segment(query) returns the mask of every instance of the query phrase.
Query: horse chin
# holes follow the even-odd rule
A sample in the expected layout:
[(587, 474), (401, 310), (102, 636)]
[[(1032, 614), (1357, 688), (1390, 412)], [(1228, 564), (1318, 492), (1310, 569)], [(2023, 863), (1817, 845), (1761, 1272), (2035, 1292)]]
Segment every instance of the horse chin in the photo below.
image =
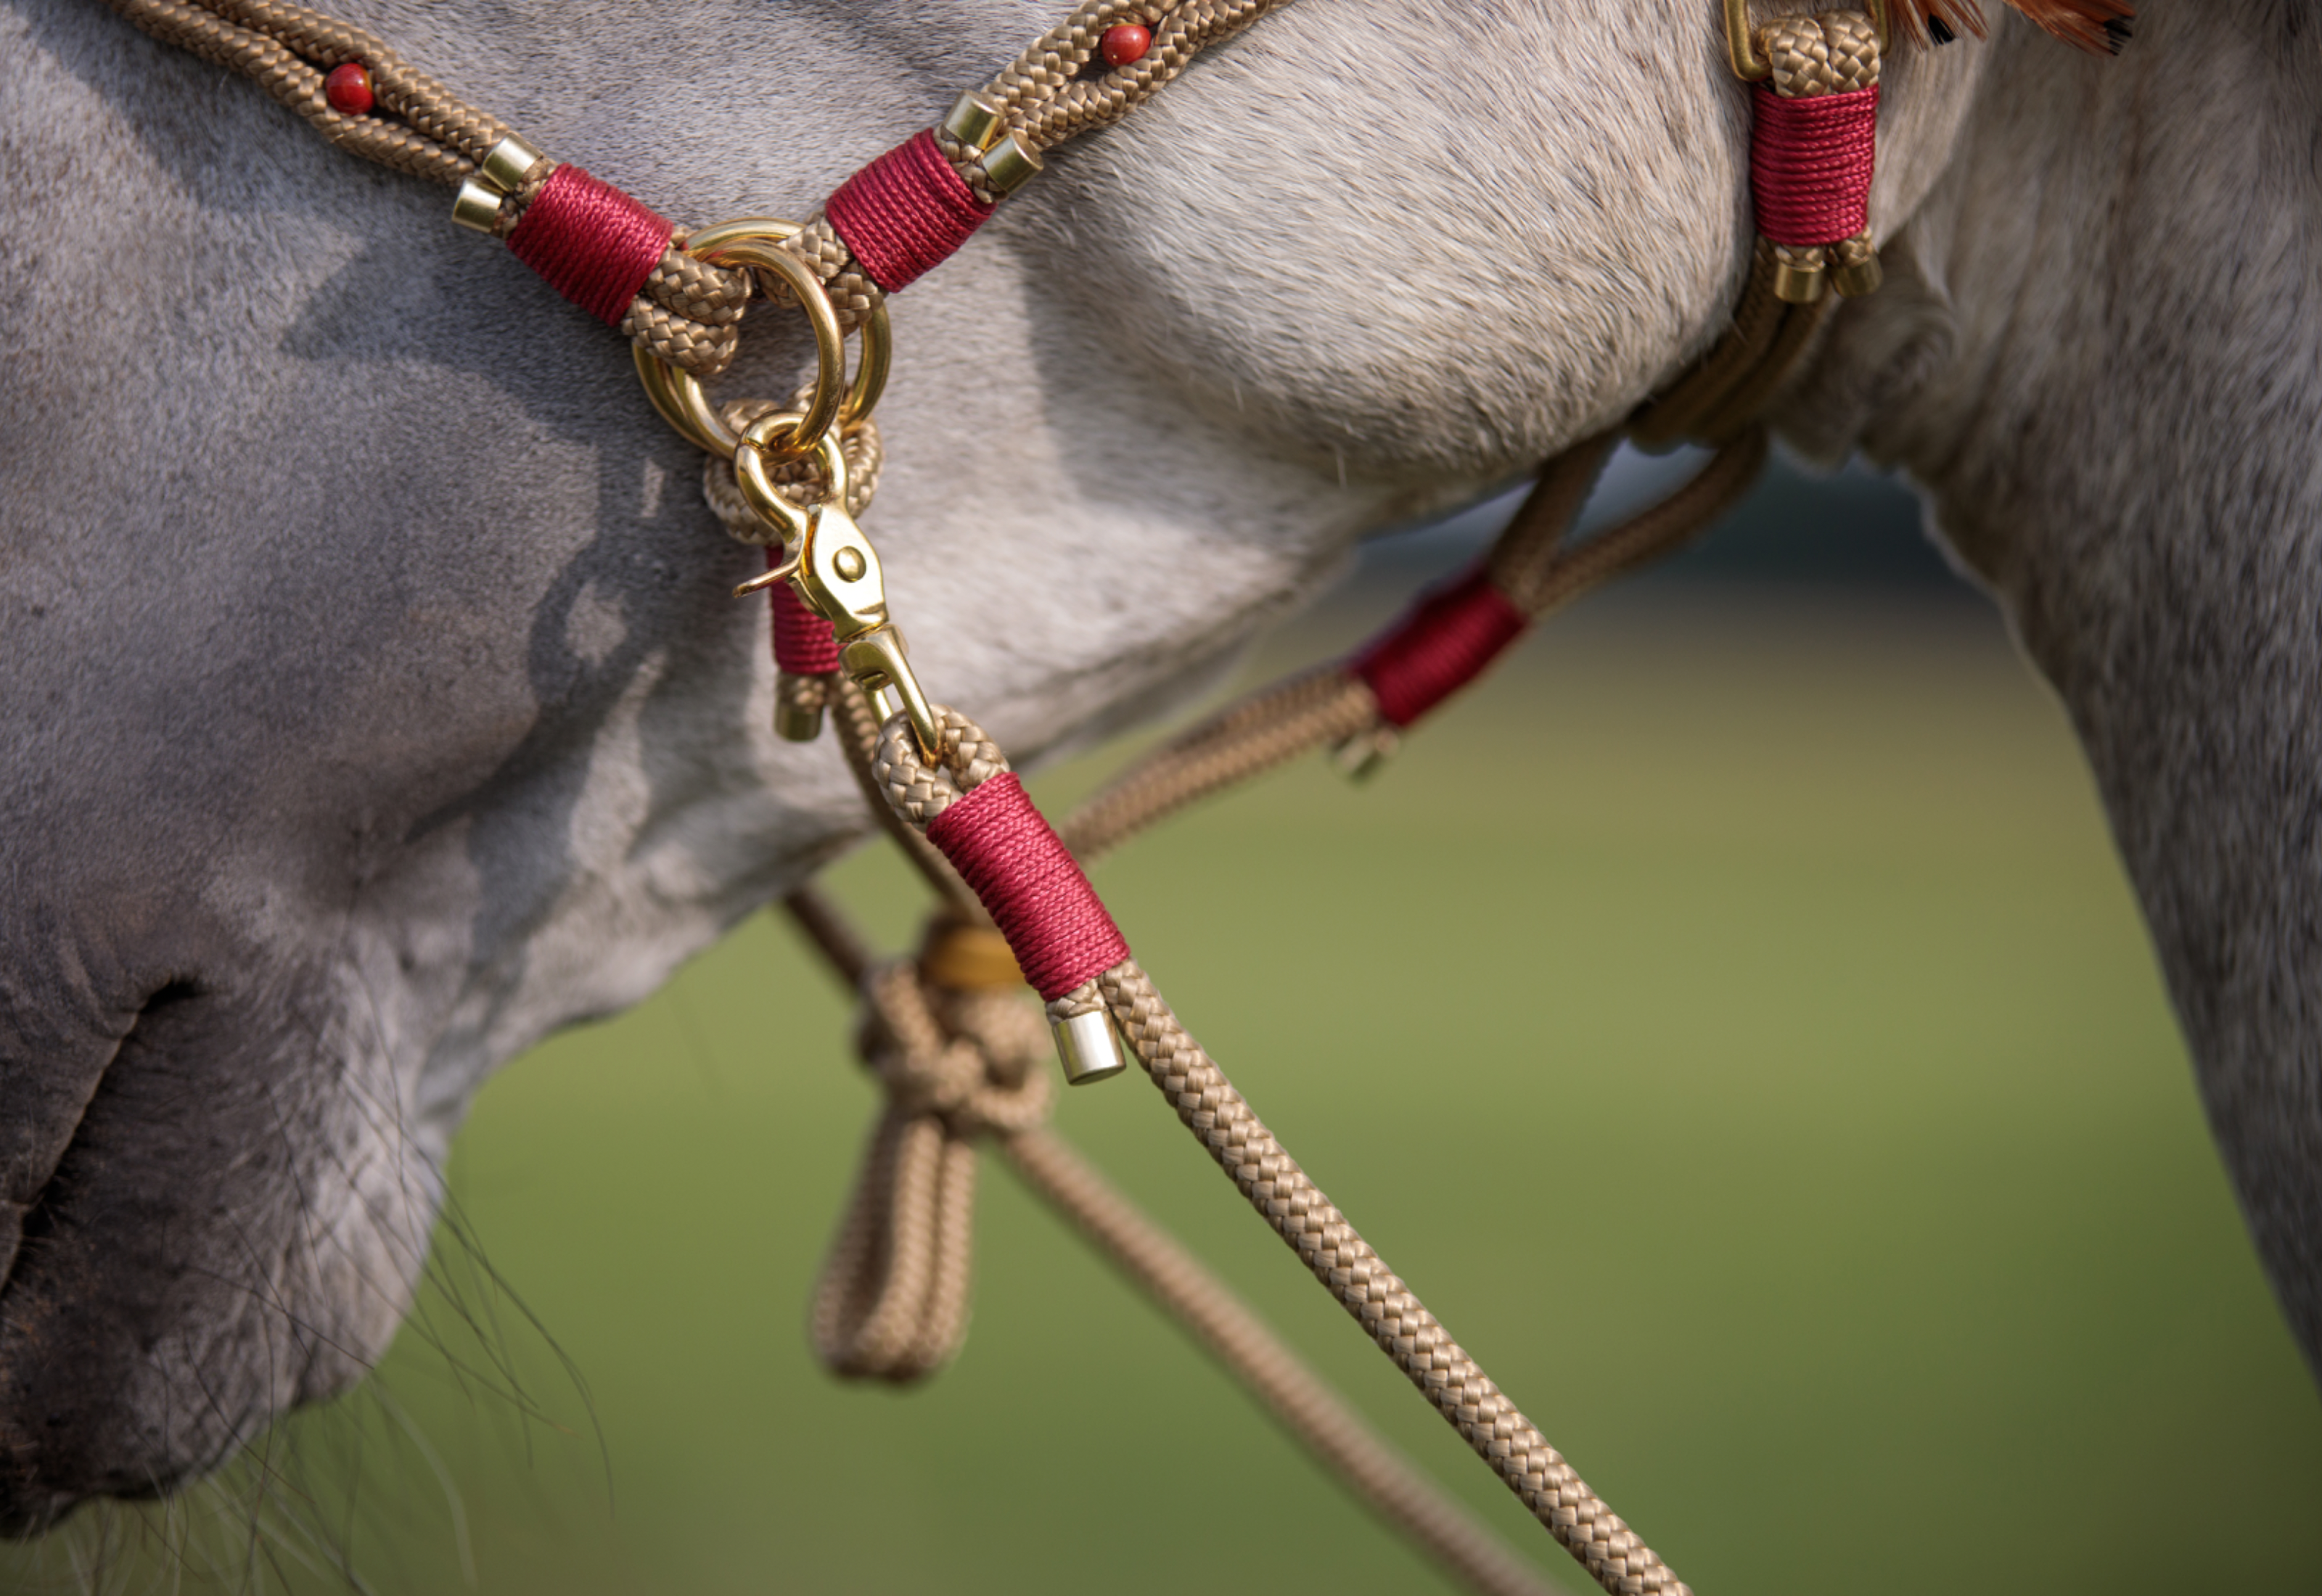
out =
[(316, 1054), (315, 1032), (295, 1001), (267, 1003), (179, 982), (148, 1004), (101, 1081), (54, 1175), (32, 1208), (0, 1300), (0, 1534), (17, 1538), (43, 1532), (91, 1497), (156, 1497), (217, 1465), (284, 1410), (352, 1386), (383, 1351), (408, 1305), (439, 1194), (432, 1162), (407, 1136), (360, 1060)]

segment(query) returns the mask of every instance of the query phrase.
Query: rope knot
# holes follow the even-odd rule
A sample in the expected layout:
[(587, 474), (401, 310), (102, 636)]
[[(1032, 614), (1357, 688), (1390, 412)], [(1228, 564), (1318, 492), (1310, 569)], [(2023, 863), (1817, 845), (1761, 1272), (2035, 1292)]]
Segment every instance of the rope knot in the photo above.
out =
[[(899, 960), (867, 973), (857, 1049), (888, 1099), (872, 1135), (864, 1164), (816, 1290), (810, 1329), (818, 1358), (837, 1375), (910, 1383), (931, 1374), (955, 1356), (964, 1336), (972, 1266), (976, 1141), (985, 1135), (1014, 1136), (1045, 1123), (1055, 1098), (1046, 1026), (1022, 997), (1020, 983), (987, 957), (980, 966), (949, 945), (983, 928), (937, 922), (920, 960)], [(968, 972), (970, 985), (939, 984), (928, 977), (928, 967)]]
[(1044, 1025), (1016, 990), (946, 989), (928, 983), (917, 961), (891, 962), (865, 980), (866, 1005), (858, 1035), (858, 1052), (887, 1091), (890, 1109), (909, 1116), (939, 1116), (952, 1135), (968, 1139), (989, 1133), (1011, 1134), (1046, 1120), (1053, 1101), (1053, 1075), (1040, 1067), (1051, 1049)]

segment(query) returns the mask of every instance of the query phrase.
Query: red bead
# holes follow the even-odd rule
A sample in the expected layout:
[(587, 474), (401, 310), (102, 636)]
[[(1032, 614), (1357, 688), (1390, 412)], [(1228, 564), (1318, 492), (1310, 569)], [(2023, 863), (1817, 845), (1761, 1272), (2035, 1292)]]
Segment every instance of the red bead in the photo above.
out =
[(1136, 24), (1120, 24), (1108, 29), (1101, 38), (1101, 53), (1108, 66), (1117, 68), (1130, 65), (1142, 59), (1150, 49), (1152, 37), (1149, 28)]
[(349, 62), (334, 68), (325, 79), (325, 97), (333, 109), (345, 115), (361, 115), (370, 112), (375, 101), (370, 76), (361, 63)]

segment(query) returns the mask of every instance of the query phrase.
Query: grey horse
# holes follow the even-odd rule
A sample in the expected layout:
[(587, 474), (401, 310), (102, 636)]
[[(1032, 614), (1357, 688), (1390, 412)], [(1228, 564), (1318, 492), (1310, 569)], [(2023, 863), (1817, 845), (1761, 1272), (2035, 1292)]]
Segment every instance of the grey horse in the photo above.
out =
[[(390, 1338), (424, 1260), (448, 1140), (485, 1074), (554, 1028), (620, 1008), (866, 825), (833, 751), (773, 741), (763, 610), (724, 597), (753, 564), (701, 504), (697, 458), (643, 407), (624, 348), (484, 241), (446, 226), (443, 195), (334, 153), (250, 86), (142, 38), (94, 0), (11, 0), (0, 12), (0, 1524), (34, 1529), (94, 1494), (152, 1492), (208, 1466), (286, 1408), (343, 1389)], [(1714, 341), (1749, 260), (1745, 109), (1713, 6), (1650, 0), (1304, 0), (1217, 52), (1125, 126), (1074, 147), (955, 260), (896, 301), (889, 470), (872, 520), (924, 679), (1028, 756), (1184, 702), (1268, 621), (1325, 583), (1366, 530), (1467, 499), (1629, 413)], [(1988, 39), (1901, 52), (1887, 76), (1874, 220), (1890, 282), (1842, 312), (1777, 418), (1797, 450), (1901, 464), (2074, 716), (2144, 907), (2256, 1244), (2308, 1357), (2322, 1356), (2322, 646), (2316, 121), (2322, 59), (2295, 0), (2150, 0), (2130, 50), (2098, 62), (1999, 16)], [(593, 6), (343, 0), (342, 10), (540, 143), (689, 222), (810, 210), (853, 167), (921, 127), (1053, 18), (1051, 0), (619, 0)], [(788, 392), (805, 345), (778, 321), (753, 332), (733, 392)]]

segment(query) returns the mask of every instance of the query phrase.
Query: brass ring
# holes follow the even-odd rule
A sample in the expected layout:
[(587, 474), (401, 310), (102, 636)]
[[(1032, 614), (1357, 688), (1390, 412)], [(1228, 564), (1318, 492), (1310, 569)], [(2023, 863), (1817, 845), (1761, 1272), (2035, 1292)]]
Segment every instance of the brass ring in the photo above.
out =
[[(855, 373), (838, 414), (838, 425), (851, 432), (871, 415), (883, 393), (888, 378), (891, 354), (891, 331), (884, 299), (873, 307), (862, 327), (863, 345)], [(739, 241), (786, 240), (802, 230), (799, 224), (772, 217), (745, 217), (699, 231), (689, 238), (688, 251), (704, 259), (726, 260), (722, 252), (727, 244)], [(800, 278), (791, 269), (803, 263), (787, 251), (781, 251), (782, 260), (772, 268), (796, 293)], [(828, 306), (828, 296), (818, 279), (811, 279), (811, 290), (822, 305)], [(809, 435), (818, 437), (818, 431), (809, 428)], [(811, 443), (795, 451), (804, 453)]]
[[(884, 389), (891, 352), (889, 318), (882, 304), (864, 321), (862, 354), (852, 384), (845, 382), (845, 338), (827, 292), (802, 260), (774, 246), (800, 231), (797, 224), (773, 217), (745, 217), (695, 233), (689, 241), (688, 251), (706, 261), (765, 270), (780, 278), (805, 311), (817, 344), (818, 369), (804, 421), (786, 452), (793, 457), (810, 451), (835, 424), (851, 430), (869, 415)], [(633, 347), (635, 362), (650, 403), (673, 429), (708, 452), (730, 457), (741, 442), (708, 399), (698, 378), (636, 345)]]

